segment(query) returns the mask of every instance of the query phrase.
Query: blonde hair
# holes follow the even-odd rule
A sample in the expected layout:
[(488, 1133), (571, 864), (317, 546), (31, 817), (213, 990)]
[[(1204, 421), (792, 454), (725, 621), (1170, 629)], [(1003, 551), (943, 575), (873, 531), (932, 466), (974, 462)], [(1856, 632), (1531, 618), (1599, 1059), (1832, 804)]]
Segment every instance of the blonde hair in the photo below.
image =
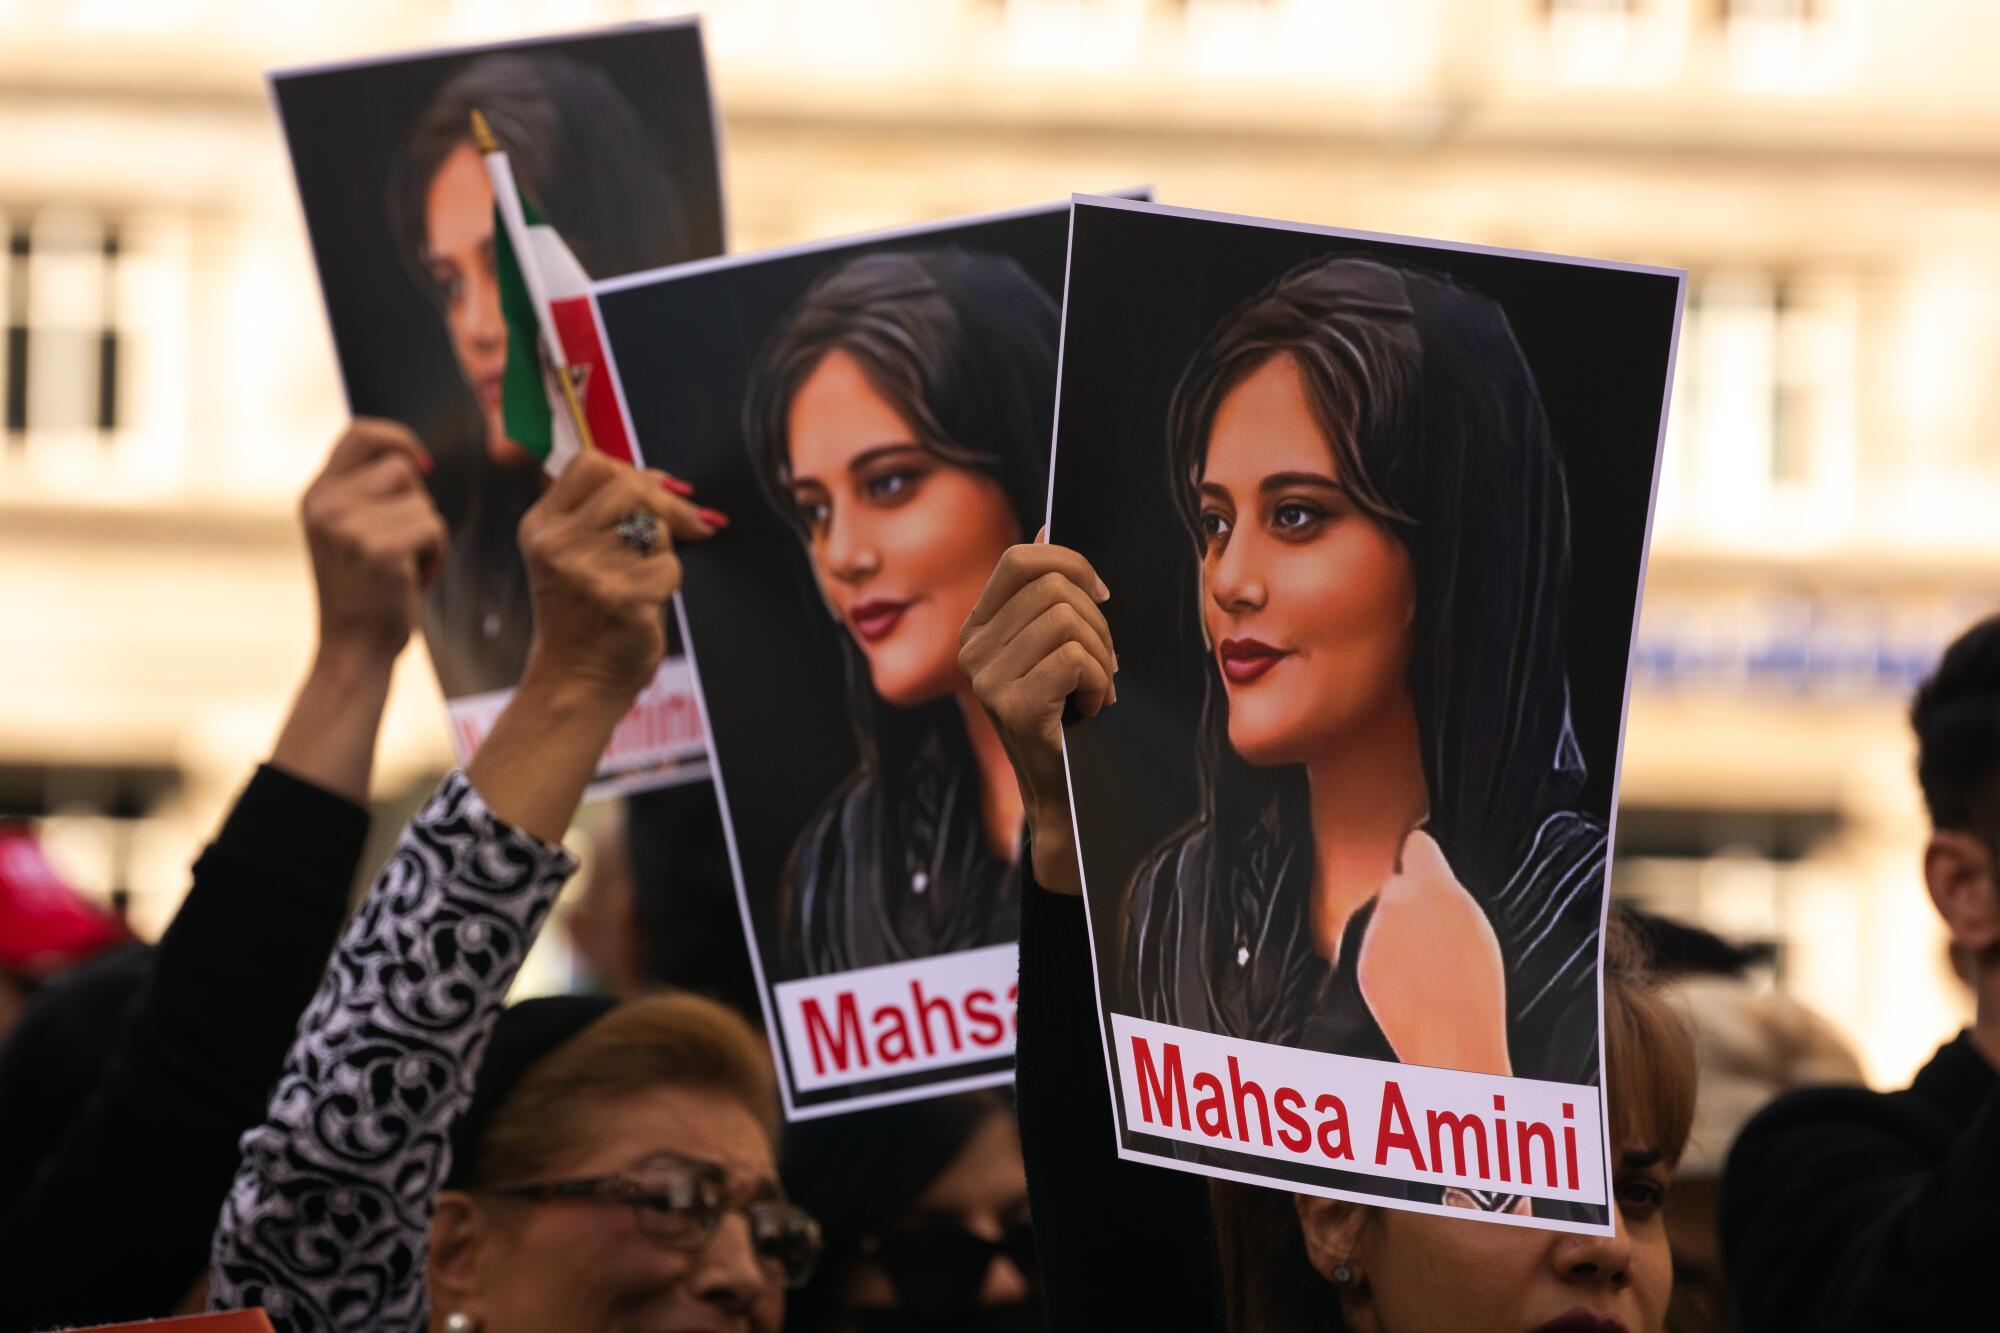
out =
[(527, 1181), (552, 1170), (589, 1139), (594, 1112), (610, 1102), (665, 1086), (717, 1092), (744, 1105), (774, 1145), (780, 1125), (774, 1075), (765, 1044), (739, 1015), (719, 1003), (690, 994), (672, 993), (623, 1002), (531, 1066), (499, 1105), (480, 1140), (469, 1177), (470, 1188), (495, 1188)]

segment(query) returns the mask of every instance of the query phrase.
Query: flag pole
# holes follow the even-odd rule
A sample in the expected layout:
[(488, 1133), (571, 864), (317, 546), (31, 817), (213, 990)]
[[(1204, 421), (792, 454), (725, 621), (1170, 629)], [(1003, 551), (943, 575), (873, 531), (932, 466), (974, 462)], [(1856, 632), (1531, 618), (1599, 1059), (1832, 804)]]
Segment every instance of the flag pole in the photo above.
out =
[[(582, 448), (588, 451), (598, 451), (582, 406), (566, 364), (552, 366), (554, 376), (560, 383), (564, 400)], [(488, 123), (479, 107), (470, 109), (471, 129), (476, 150), (483, 155), (493, 154), (501, 151)], [(546, 330), (541, 333), (545, 339), (551, 336)], [(541, 323), (538, 309), (537, 326)]]

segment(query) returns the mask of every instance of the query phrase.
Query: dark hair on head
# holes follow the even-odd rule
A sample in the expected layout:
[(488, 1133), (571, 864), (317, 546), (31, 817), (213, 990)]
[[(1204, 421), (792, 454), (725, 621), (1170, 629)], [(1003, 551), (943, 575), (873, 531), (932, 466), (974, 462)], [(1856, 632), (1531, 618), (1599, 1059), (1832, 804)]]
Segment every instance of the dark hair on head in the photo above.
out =
[(1975, 833), (1991, 838), (2000, 833), (2000, 616), (1991, 616), (1964, 631), (1944, 652), (1933, 675), (1918, 689), (1909, 714), (1918, 745), (1918, 777), (1933, 827)]
[(842, 1328), (847, 1288), (868, 1241), (902, 1223), (975, 1136), (997, 1116), (1013, 1117), (1010, 1099), (995, 1090), (974, 1091), (792, 1123), (786, 1127), (781, 1173), (789, 1196), (821, 1222), (825, 1242), (821, 1260), (808, 1286), (787, 1298), (786, 1328), (811, 1331)]
[(815, 282), (768, 343), (751, 381), (744, 411), (744, 433), (760, 483), (782, 516), (804, 535), (790, 491), (788, 416), (794, 396), (809, 374), (835, 349), (854, 357), (872, 385), (908, 423), (917, 444), (950, 463), (987, 473), (1003, 485), (1024, 533), (1035, 530), (1044, 508), (1053, 403), (1059, 311), (1049, 296), (1009, 257), (954, 249), (870, 252), (843, 263)]
[[(1401, 541), (1410, 554), (1416, 602), (1409, 681), (1419, 726), (1432, 832), (1475, 899), (1497, 892), (1544, 818), (1574, 802), (1586, 775), (1569, 719), (1565, 635), (1569, 551), (1567, 493), (1560, 459), (1532, 373), (1501, 306), (1448, 277), (1408, 265), (1337, 254), (1297, 264), (1222, 317), (1194, 353), (1173, 393), (1168, 418), (1171, 488), (1198, 566), (1203, 552), (1198, 493), (1215, 416), (1227, 393), (1276, 356), (1292, 358), (1341, 484), (1363, 513)], [(1307, 824), (1304, 776), (1294, 766), (1259, 770), (1236, 756), (1227, 741), (1227, 698), (1210, 663), (1200, 757), (1209, 829), (1210, 883), (1227, 884), (1253, 865), (1271, 882), (1242, 890), (1268, 899), (1276, 884), (1310, 872), (1310, 857), (1289, 854)]]
[(441, 85), (413, 122), (396, 166), (390, 197), (392, 224), (406, 258), (426, 292), (435, 290), (425, 265), (427, 196), (439, 168), (458, 147), (471, 145), (470, 114), (475, 107), (485, 116), (521, 187), (564, 238), (587, 273), (598, 279), (661, 266), (690, 257), (688, 228), (662, 161), (661, 147), (606, 72), (563, 57), (507, 53), (476, 58)]

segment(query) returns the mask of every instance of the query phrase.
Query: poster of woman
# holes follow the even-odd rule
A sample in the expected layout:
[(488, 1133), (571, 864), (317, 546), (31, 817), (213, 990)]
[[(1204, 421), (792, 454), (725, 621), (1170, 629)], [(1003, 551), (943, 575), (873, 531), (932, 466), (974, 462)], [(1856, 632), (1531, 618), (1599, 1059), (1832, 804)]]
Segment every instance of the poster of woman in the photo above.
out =
[(1682, 289), (1680, 272), (1350, 233), (1079, 198), (1070, 261), (1049, 539), (1083, 553), (1116, 595), (1104, 608), (1119, 654), (1118, 705), (1065, 726), (1065, 746), (1123, 1154), (1217, 1175), (1426, 1210), (1459, 1209), (1513, 1224), (1608, 1230), (1598, 971), (1627, 669)]
[(684, 632), (705, 709), (739, 887), (789, 1115), (799, 1119), (1010, 1079), (1022, 810), (1011, 766), (958, 664), (959, 630), (1002, 552), (1040, 527), (1045, 501), (1068, 207), (1062, 205), (704, 264), (598, 285), (598, 300), (633, 430), (647, 461), (685, 478), (733, 521), (712, 550), (685, 550)]
[[(452, 536), (446, 560), (427, 590), (424, 639), (448, 703), (461, 760), (469, 755), (521, 676), (531, 629), (525, 574), (515, 543), (516, 524), (547, 482), (535, 458), (506, 436), (500, 395), (508, 341), (494, 262), (492, 189), (470, 125), (473, 109), (484, 115), (519, 182), (593, 277), (608, 277), (716, 254), (723, 248), (723, 218), (713, 112), (698, 24), (684, 21), (278, 72), (269, 81), (287, 140), (351, 413), (403, 421), (433, 456), (430, 488)], [(605, 756), (600, 791), (703, 776), (705, 747), (681, 660), (670, 657)], [(586, 381), (581, 393), (612, 393)]]

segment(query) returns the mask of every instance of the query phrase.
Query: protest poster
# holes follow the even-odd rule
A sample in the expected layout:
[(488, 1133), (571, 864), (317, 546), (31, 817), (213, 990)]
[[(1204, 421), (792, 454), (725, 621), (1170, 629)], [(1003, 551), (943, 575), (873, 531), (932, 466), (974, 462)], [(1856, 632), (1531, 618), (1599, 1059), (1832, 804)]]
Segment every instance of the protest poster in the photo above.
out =
[(1005, 547), (1032, 536), (1044, 513), (1068, 207), (1064, 204), (700, 264), (598, 284), (597, 298), (634, 436), (648, 463), (684, 477), (732, 522), (716, 539), (684, 548), (683, 630), (709, 735), (741, 907), (789, 1118), (805, 1119), (1011, 1080), (1021, 812), (1011, 768), (957, 663), (959, 628)]
[(1373, 235), (1079, 196), (1072, 221), (1049, 539), (1085, 554), (1113, 593), (1105, 608), (1120, 664), (1115, 705), (1065, 725), (1065, 750), (1121, 1156), (1236, 1181), (1500, 1223), (1606, 1234), (1613, 1228), (1610, 1141), (1602, 1089), (1602, 953), (1610, 838), (1631, 651), (1684, 277), (1679, 271)]
[[(714, 114), (698, 22), (687, 20), (273, 72), (269, 86), (286, 138), (350, 413), (402, 421), (418, 435), (436, 462), (427, 483), (450, 532), (449, 555), (426, 595), (424, 637), (448, 705), (453, 743), (463, 763), (490, 729), (522, 673), (532, 631), (530, 603), (515, 527), (548, 482), (536, 457), (504, 427), (503, 402), (509, 343), (494, 236), (494, 192), (470, 125), (474, 109), (484, 115), (526, 201), (543, 216), (593, 279), (720, 254), (725, 232)], [(614, 735), (592, 789), (599, 795), (706, 776), (706, 745), (677, 643)], [(584, 375), (576, 387), (593, 422), (609, 409), (610, 387)]]

